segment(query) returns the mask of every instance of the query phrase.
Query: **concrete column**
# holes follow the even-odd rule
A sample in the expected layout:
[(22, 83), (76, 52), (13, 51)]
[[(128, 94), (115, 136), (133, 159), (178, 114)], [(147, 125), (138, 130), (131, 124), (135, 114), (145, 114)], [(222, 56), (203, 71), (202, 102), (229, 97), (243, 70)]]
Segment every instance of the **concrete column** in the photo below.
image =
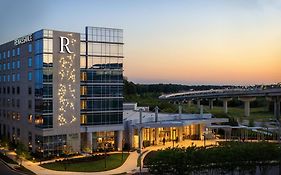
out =
[(170, 141), (174, 140), (173, 139), (173, 129), (174, 128), (170, 127)]
[(200, 109), (200, 103), (201, 99), (197, 99), (197, 108)]
[(149, 128), (149, 140), (152, 145), (153, 142), (153, 129), (151, 128)]
[(215, 101), (215, 99), (209, 99), (209, 109), (213, 109), (213, 101)]
[(155, 144), (158, 145), (159, 143), (159, 128), (155, 128)]
[(158, 111), (159, 109), (157, 105), (155, 108), (155, 122), (158, 122)]
[(228, 113), (228, 101), (232, 100), (232, 98), (220, 98), (219, 100), (223, 101), (223, 107), (224, 113)]
[(188, 100), (188, 108), (192, 107), (191, 106), (191, 104), (192, 100)]
[(182, 106), (180, 104), (178, 107), (179, 112), (179, 116), (178, 119), (181, 120), (182, 112)]
[(200, 124), (200, 136), (201, 140), (204, 140), (204, 135), (202, 134), (204, 134), (206, 129), (206, 125), (204, 124)]
[(142, 128), (139, 128), (138, 131), (139, 136), (138, 134), (139, 140), (139, 149), (142, 149), (143, 145), (143, 135)]
[(92, 145), (93, 149), (92, 150), (96, 151), (97, 149), (98, 144), (97, 143), (96, 133), (93, 133), (92, 136), (94, 134), (94, 139), (92, 139)]
[(143, 110), (144, 109), (140, 108), (139, 113), (139, 123), (142, 123), (142, 114)]
[(254, 101), (255, 99), (256, 101), (256, 97), (239, 97), (238, 99), (244, 102), (244, 116), (249, 117), (250, 115), (250, 102)]
[(129, 140), (130, 148), (133, 148), (134, 147), (136, 143), (133, 142), (135, 142), (134, 137), (134, 128), (132, 127), (130, 128), (129, 129)]
[(274, 100), (274, 109), (273, 107), (274, 113), (274, 117), (277, 118), (277, 101)]
[(179, 127), (178, 130), (178, 140), (180, 143), (183, 139), (183, 127)]
[(91, 150), (92, 152), (93, 147), (92, 136), (92, 132), (87, 132), (87, 145)]
[(203, 105), (200, 105), (200, 116), (203, 117)]
[(280, 121), (280, 102), (281, 98), (278, 96), (277, 96), (273, 98), (274, 100), (274, 115), (276, 119)]
[(122, 150), (123, 146), (123, 132), (124, 131), (121, 130), (117, 131), (117, 150), (120, 151)]
[[(273, 100), (272, 97), (265, 97), (265, 98), (267, 102), (267, 108), (269, 112), (270, 110), (270, 104)], [(275, 110), (274, 112), (274, 117), (275, 115)]]

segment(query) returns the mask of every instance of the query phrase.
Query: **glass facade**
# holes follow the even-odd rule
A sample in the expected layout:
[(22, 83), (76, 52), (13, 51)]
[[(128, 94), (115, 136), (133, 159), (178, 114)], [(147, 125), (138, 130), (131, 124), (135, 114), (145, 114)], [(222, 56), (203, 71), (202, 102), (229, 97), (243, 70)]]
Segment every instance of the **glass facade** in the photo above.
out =
[(35, 121), (36, 127), (43, 128), (53, 128), (53, 113), (52, 90), (52, 80), (53, 74), (52, 70), (53, 66), (53, 54), (52, 56), (53, 48), (53, 31), (49, 30), (42, 30), (34, 33), (35, 45), (35, 51), (34, 49), (35, 57), (34, 63), (35, 83), (35, 88), (34, 90), (36, 99), (35, 102)]
[(81, 38), (80, 51), (80, 62), (81, 82), (81, 86), (80, 90), (81, 94), (81, 125), (94, 125), (117, 124), (121, 124), (123, 121), (123, 79), (123, 30), (119, 29), (104, 28), (90, 27), (86, 27), (86, 35)]
[[(59, 130), (57, 135), (48, 136), (36, 135), (41, 132), (47, 135), (54, 134), (47, 132), (56, 131), (57, 127), (53, 121), (59, 117), (55, 115), (58, 106), (53, 106), (57, 103), (52, 99), (57, 97), (56, 90), (57, 84), (53, 80), (54, 68), (57, 72), (57, 65), (53, 66), (53, 57), (57, 57), (57, 52), (53, 52), (56, 50), (59, 43), (55, 43), (58, 39), (59, 31), (45, 30), (41, 30), (32, 34), (32, 40), (15, 46), (14, 41), (1, 45), (0, 50), (0, 117), (8, 121), (7, 123), (1, 123), (0, 135), (3, 134), (15, 140), (26, 136), (28, 141), (28, 147), (41, 153), (45, 156), (59, 154), (66, 143), (68, 135), (60, 135)], [(80, 116), (81, 125), (100, 125), (123, 124), (123, 30), (119, 29), (91, 27), (86, 27), (85, 33), (80, 35), (80, 64), (77, 68), (80, 66), (80, 88), (75, 86), (75, 92), (80, 91), (80, 103), (81, 109), (75, 117), (79, 118), (79, 112)], [(114, 130), (108, 134), (113, 143), (114, 137)], [(101, 142), (103, 138), (101, 133), (98, 133), (96, 137)], [(78, 121), (76, 126), (78, 130), (74, 132), (80, 132), (80, 124)], [(14, 121), (24, 122), (18, 124), (17, 127), (13, 126)], [(77, 98), (78, 106), (79, 108), (79, 98)], [(29, 130), (25, 134), (25, 129)], [(33, 132), (39, 130), (40, 132)]]

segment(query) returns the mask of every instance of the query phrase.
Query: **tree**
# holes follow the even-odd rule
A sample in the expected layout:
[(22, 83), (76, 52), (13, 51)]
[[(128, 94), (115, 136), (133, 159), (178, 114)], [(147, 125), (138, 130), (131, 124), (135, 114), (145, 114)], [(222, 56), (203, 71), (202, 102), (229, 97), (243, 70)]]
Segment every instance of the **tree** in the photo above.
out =
[(22, 161), (24, 159), (30, 159), (31, 156), (30, 153), (27, 148), (23, 143), (19, 142), (16, 146), (16, 147), (15, 151), (17, 155), (17, 159), (20, 161), (20, 165)]

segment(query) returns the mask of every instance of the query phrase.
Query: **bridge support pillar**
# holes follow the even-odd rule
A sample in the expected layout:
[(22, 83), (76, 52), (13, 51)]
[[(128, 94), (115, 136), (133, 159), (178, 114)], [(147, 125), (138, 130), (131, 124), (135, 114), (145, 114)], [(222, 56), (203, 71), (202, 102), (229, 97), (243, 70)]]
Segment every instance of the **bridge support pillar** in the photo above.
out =
[(257, 100), (256, 99), (256, 97), (239, 97), (238, 99), (244, 102), (244, 116), (249, 117), (250, 115), (250, 102)]
[[(270, 104), (273, 100), (272, 97), (265, 97), (265, 98), (267, 102), (267, 108), (269, 112), (270, 110)], [(275, 110), (274, 112), (274, 117), (275, 115)]]
[(209, 99), (209, 109), (213, 109), (213, 101), (215, 101), (215, 99)]
[(159, 128), (155, 128), (155, 144), (158, 145), (159, 143)]
[(228, 111), (228, 101), (231, 101), (233, 99), (231, 98), (219, 98), (219, 100), (223, 101), (223, 107), (224, 113), (226, 113), (227, 115)]
[(276, 119), (280, 121), (280, 105), (281, 97), (279, 96), (274, 96), (276, 97), (272, 97), (272, 99), (274, 102), (274, 115)]
[(192, 107), (191, 106), (192, 100), (188, 100), (187, 104), (188, 102), (188, 108)]
[(197, 99), (197, 108), (200, 109), (201, 104), (200, 103), (201, 99)]

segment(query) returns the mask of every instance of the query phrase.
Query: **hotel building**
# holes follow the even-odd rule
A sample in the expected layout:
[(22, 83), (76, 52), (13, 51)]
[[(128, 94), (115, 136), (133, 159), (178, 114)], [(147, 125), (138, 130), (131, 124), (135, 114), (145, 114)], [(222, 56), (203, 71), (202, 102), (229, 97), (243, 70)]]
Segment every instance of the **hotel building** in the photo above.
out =
[(120, 150), (122, 146), (123, 134), (123, 74), (123, 30), (110, 28), (86, 27), (85, 33), (81, 33), (51, 30), (40, 30), (33, 33), (0, 45), (0, 134), (3, 139), (5, 137), (14, 143), (23, 142), (32, 152), (36, 152), (45, 156), (61, 154), (63, 149), (67, 148), (74, 152), (79, 152), (86, 148), (90, 148), (94, 151), (105, 147)]

